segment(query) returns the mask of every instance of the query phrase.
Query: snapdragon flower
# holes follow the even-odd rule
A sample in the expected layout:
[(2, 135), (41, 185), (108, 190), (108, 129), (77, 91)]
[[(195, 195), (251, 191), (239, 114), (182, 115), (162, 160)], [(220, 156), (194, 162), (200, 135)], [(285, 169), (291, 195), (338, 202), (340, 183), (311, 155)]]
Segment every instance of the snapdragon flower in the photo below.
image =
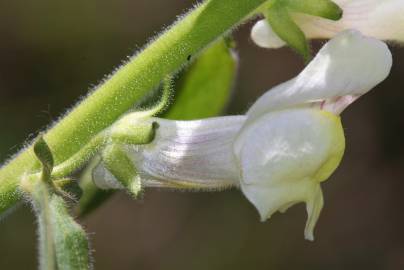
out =
[[(320, 184), (330, 176), (340, 163), (345, 147), (345, 138), (339, 115), (348, 105), (386, 78), (392, 65), (392, 59), (388, 47), (381, 41), (363, 36), (358, 31), (345, 31), (328, 42), (300, 74), (293, 79), (273, 88), (258, 99), (245, 115), (220, 117), (191, 121), (176, 121), (157, 118), (139, 119), (134, 112), (121, 119), (128, 125), (136, 125), (140, 122), (157, 122), (159, 127), (153, 141), (146, 145), (126, 145), (125, 150), (136, 168), (143, 187), (161, 187), (191, 189), (218, 190), (230, 187), (240, 188), (244, 195), (257, 209), (263, 221), (278, 211), (282, 212), (296, 203), (305, 202), (308, 215), (305, 231), (305, 239), (313, 240), (313, 230), (323, 205), (323, 197)], [(99, 186), (105, 188), (117, 188), (122, 187), (112, 173), (101, 164), (93, 172), (94, 181)]]
[[(343, 15), (341, 19), (336, 21), (301, 13), (293, 12), (292, 17), (295, 22), (309, 39), (316, 39), (323, 38), (328, 39), (333, 37), (338, 33), (347, 29), (355, 29), (368, 36), (387, 41), (404, 42), (404, 10), (404, 0), (332, 0), (340, 6), (343, 11)], [(252, 40), (260, 47), (269, 48), (278, 48), (282, 47), (286, 44), (273, 30), (267, 20), (263, 19), (258, 21), (253, 27), (251, 33)]]

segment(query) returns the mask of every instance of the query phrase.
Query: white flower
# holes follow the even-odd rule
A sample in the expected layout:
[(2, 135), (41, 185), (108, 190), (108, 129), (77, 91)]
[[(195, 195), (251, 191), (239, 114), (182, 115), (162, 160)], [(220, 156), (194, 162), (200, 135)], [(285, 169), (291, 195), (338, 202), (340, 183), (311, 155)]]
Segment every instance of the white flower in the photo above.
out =
[[(135, 125), (139, 121), (157, 121), (160, 125), (153, 143), (141, 146), (127, 145), (126, 150), (138, 170), (143, 185), (148, 186), (215, 190), (234, 186), (240, 188), (249, 201), (253, 203), (260, 213), (261, 219), (265, 220), (277, 211), (284, 211), (289, 207), (300, 202), (306, 202), (308, 217), (304, 236), (312, 241), (314, 227), (323, 205), (323, 200), (320, 183), (328, 178), (338, 165), (343, 155), (345, 144), (343, 131), (338, 114), (359, 97), (386, 78), (390, 70), (392, 61), (390, 52), (384, 43), (375, 39), (365, 37), (355, 31), (347, 31), (338, 35), (324, 46), (310, 64), (295, 78), (278, 86), (264, 94), (250, 109), (246, 115), (220, 117), (195, 121), (174, 121), (156, 118), (141, 120), (127, 115), (128, 124)], [(101, 164), (94, 172), (94, 179), (100, 186), (113, 182), (114, 178)]]
[[(399, 42), (404, 42), (404, 0), (332, 0), (342, 8), (343, 12), (343, 16), (340, 20), (335, 21), (300, 13), (293, 13), (292, 16), (295, 21), (309, 39), (326, 38), (331, 38), (341, 31), (348, 29), (355, 29), (367, 36), (383, 40)], [(260, 20), (253, 27), (251, 33), (252, 40), (259, 46), (266, 48), (280, 48), (286, 44), (274, 32), (266, 20)]]

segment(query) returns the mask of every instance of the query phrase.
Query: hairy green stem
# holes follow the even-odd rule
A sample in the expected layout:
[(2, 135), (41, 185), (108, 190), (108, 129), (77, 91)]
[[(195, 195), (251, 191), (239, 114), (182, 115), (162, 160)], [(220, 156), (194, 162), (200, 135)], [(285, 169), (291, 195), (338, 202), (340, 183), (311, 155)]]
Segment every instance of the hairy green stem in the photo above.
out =
[[(127, 111), (149, 91), (160, 84), (166, 75), (175, 73), (185, 65), (189, 57), (200, 53), (202, 49), (240, 23), (262, 5), (267, 0), (207, 0), (195, 8), (151, 43), (145, 49), (123, 66), (93, 92), (47, 132), (44, 137), (51, 149), (54, 156), (56, 165), (68, 159), (76, 153), (95, 136), (104, 129), (112, 124), (121, 115)], [(38, 171), (41, 166), (36, 159), (31, 147), (28, 147), (4, 166), (0, 171), (0, 214), (16, 203), (21, 196), (17, 189), (22, 175)]]
[(84, 165), (93, 155), (96, 152), (102, 147), (103, 147), (106, 141), (106, 137), (103, 132), (97, 135), (86, 145), (70, 158), (65, 161), (57, 166), (54, 167), (51, 177), (55, 179), (64, 177), (71, 174)]

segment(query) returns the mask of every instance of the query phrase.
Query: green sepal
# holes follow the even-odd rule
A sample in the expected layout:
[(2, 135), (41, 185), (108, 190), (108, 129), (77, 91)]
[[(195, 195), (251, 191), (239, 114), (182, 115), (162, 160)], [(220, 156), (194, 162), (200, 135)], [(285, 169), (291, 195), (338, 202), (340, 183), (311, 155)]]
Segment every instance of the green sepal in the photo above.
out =
[(125, 151), (124, 146), (116, 144), (112, 144), (107, 146), (102, 153), (102, 158), (103, 164), (108, 171), (121, 183), (132, 196), (137, 197), (141, 189), (141, 182), (136, 169), (132, 161)]
[(93, 181), (92, 175), (93, 171), (98, 165), (101, 161), (101, 157), (97, 155), (96, 157), (92, 159), (82, 172), (79, 177), (79, 186), (83, 192), (78, 204), (75, 210), (75, 212), (78, 216), (82, 217), (90, 213), (94, 210), (101, 204), (109, 198), (116, 192), (112, 189), (108, 190), (104, 190), (97, 187)]
[(336, 4), (330, 0), (283, 0), (285, 5), (292, 11), (294, 11), (307, 14), (324, 18), (332, 20), (339, 20), (343, 14), (343, 10)]
[(89, 245), (87, 235), (80, 225), (70, 216), (64, 201), (61, 197), (55, 194), (51, 196), (50, 204), (54, 233), (54, 241), (58, 270), (86, 270), (91, 268)]
[(147, 144), (153, 141), (155, 134), (156, 130), (158, 127), (158, 123), (148, 121), (143, 118), (138, 121), (134, 121), (129, 117), (124, 117), (113, 125), (110, 131), (109, 137), (110, 141), (114, 143), (127, 144), (137, 145), (142, 144)]
[(63, 198), (55, 193), (48, 183), (41, 181), (37, 181), (28, 195), (32, 203), (38, 221), (39, 229), (39, 244), (40, 270), (52, 270), (56, 269), (61, 270), (85, 270), (90, 269), (89, 248), (88, 240), (85, 232), (77, 222), (70, 216)]
[(302, 56), (307, 63), (310, 59), (310, 52), (309, 45), (304, 33), (299, 27), (293, 20), (290, 15), (286, 4), (282, 1), (278, 1), (272, 5), (272, 7), (265, 12), (265, 17), (275, 33), (292, 48), (302, 55)]

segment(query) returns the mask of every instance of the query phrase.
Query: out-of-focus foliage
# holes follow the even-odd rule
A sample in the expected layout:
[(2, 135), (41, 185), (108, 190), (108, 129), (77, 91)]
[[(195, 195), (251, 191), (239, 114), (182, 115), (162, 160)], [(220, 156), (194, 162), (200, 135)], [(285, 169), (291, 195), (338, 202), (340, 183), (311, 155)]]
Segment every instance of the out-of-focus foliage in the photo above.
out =
[[(164, 116), (166, 118), (180, 120), (187, 120), (217, 116), (222, 113), (229, 100), (236, 73), (237, 63), (237, 56), (230, 48), (232, 41), (219, 40), (197, 58), (195, 62), (189, 67), (181, 77), (175, 96), (174, 104)], [(192, 60), (191, 54), (188, 60)]]

